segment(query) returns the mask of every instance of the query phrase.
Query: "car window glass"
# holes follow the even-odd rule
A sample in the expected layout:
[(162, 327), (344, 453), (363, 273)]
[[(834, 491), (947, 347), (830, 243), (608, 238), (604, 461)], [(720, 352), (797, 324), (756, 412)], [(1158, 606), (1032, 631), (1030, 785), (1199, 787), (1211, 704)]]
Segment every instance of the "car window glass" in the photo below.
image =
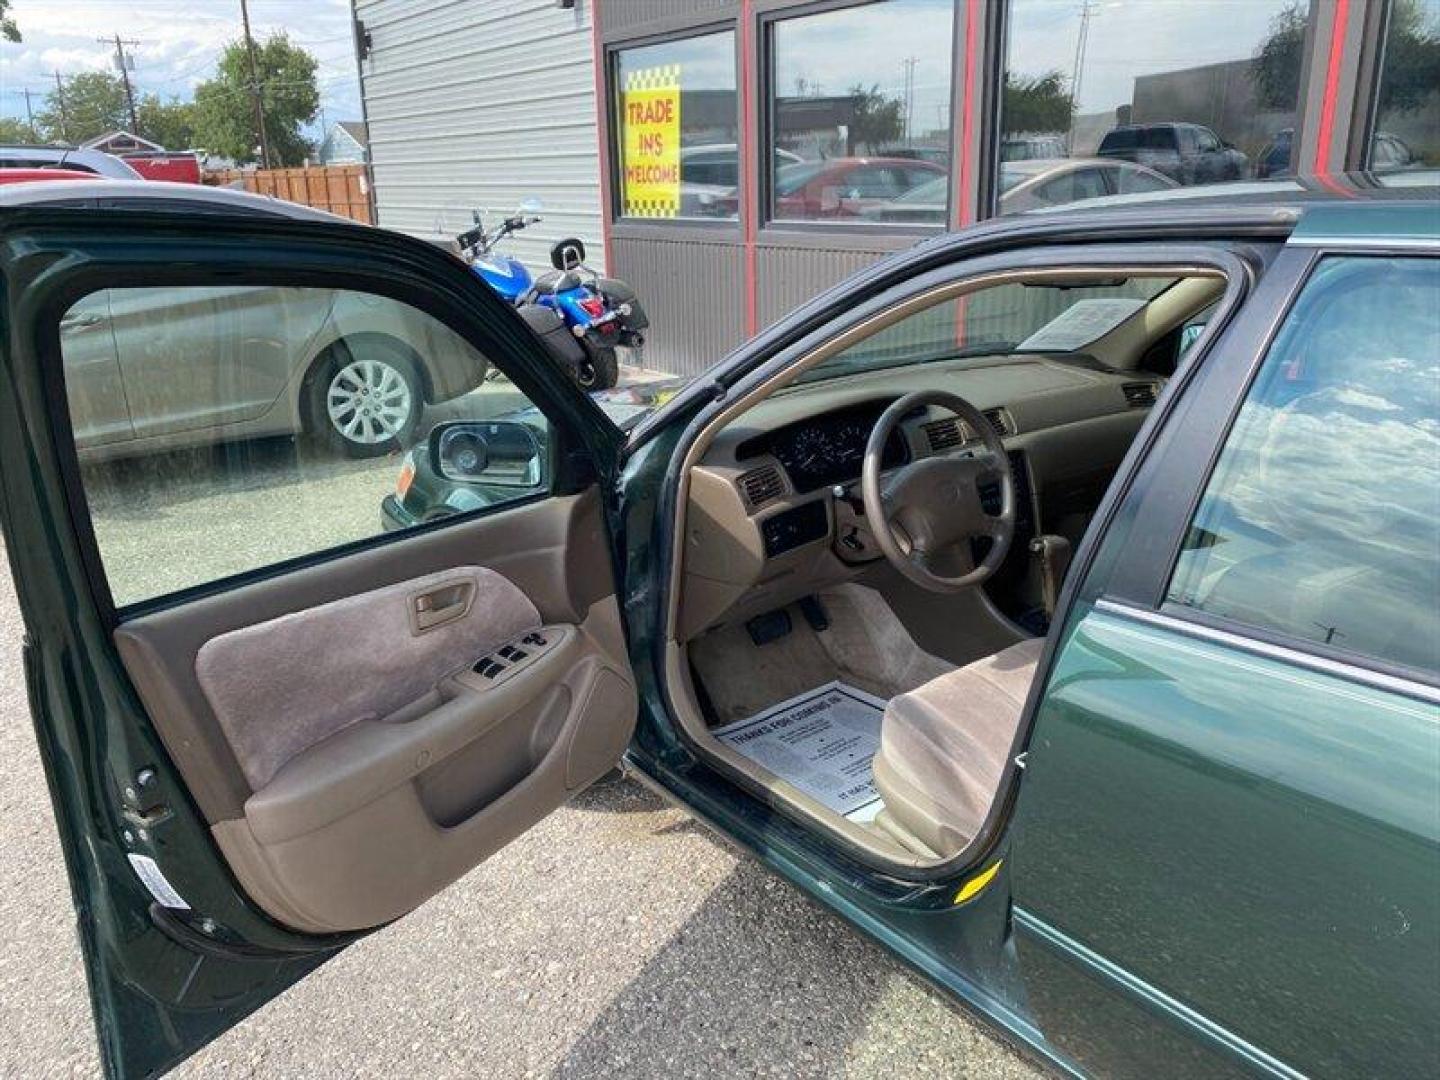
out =
[(448, 516), (543, 493), (548, 488), (547, 427), (543, 416), (466, 341), (433, 317), (396, 300), (356, 291), (264, 286), (115, 288), (82, 297), (61, 318), (60, 343), (71, 428), (99, 551), (116, 603), (123, 606)]
[(1375, 89), (1375, 112), (1368, 166), (1376, 170), (1440, 165), (1440, 73), (1440, 0), (1394, 0), (1385, 6), (1385, 30), (1380, 52), (1380, 73)]
[(1432, 672), (1440, 671), (1440, 376), (1440, 260), (1415, 258), (1340, 257), (1325, 259), (1297, 301), (1239, 413), (1187, 536), (1168, 591), (1171, 603), (1292, 638)]
[(1175, 185), (1161, 176), (1137, 169), (1119, 169), (1117, 176), (1118, 192), (1122, 194), (1146, 192), (1165, 190)]

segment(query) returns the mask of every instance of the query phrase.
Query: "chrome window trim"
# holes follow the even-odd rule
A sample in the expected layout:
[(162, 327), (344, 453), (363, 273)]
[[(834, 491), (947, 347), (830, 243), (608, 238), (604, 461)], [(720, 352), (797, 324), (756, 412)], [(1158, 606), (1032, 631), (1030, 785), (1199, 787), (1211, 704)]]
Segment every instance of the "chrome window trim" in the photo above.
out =
[(1319, 248), (1368, 251), (1382, 256), (1392, 249), (1416, 250), (1440, 253), (1440, 237), (1366, 237), (1314, 235), (1310, 236), (1293, 237), (1287, 241), (1287, 247), (1315, 247)]
[(1262, 657), (1434, 704), (1440, 706), (1440, 687), (1298, 648), (1246, 635), (1238, 623), (1234, 632), (1166, 612), (1147, 609), (1104, 597), (1095, 601), (1094, 607), (1098, 611), (1190, 637), (1257, 655)]

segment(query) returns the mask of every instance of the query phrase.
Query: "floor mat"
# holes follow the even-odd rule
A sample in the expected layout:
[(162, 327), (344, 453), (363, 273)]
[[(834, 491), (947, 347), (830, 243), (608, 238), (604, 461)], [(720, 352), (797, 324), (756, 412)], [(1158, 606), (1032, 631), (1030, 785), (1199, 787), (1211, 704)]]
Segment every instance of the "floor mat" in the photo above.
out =
[(837, 680), (807, 691), (753, 715), (713, 730), (713, 734), (728, 746), (803, 791), (833, 811), (861, 824), (872, 820), (883, 806), (873, 780), (872, 759), (879, 747), (881, 721), (886, 701)]

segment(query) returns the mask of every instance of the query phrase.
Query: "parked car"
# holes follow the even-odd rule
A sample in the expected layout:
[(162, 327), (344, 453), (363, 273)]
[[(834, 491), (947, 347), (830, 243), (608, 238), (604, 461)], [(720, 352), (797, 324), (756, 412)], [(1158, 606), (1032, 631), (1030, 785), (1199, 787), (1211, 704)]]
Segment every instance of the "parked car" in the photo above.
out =
[[(0, 518), (26, 630), (24, 665), (107, 1073), (128, 1078), (165, 1070), (366, 934), (414, 910), (617, 764), (886, 947), (1017, 1045), (1066, 1076), (1430, 1076), (1440, 1055), (1440, 607), (1440, 349), (1440, 192), (1332, 178), (1255, 190), (1002, 218), (893, 253), (781, 320), (624, 430), (567, 380), (513, 311), (446, 252), (381, 230), (247, 213), (191, 213), (158, 192), (143, 217), (17, 185), (0, 194), (0, 259), (9, 331), (0, 338)], [(543, 449), (531, 426), (493, 418), (439, 426), (424, 444), (441, 479), (516, 492), (421, 526), (259, 563), (245, 573), (113, 603), (114, 553), (141, 516), (93, 529), (65, 415), (71, 383), (52, 356), (60, 318), (77, 292), (133, 282), (230, 289), (233, 275), (283, 288), (320, 265), (331, 288), (410, 297), (497, 363), (545, 416)], [(327, 504), (320, 489), (297, 511), (277, 496), (246, 538), (259, 553), (277, 528), (305, 537)]]
[(12, 145), (0, 145), (0, 170), (11, 169), (63, 168), (118, 179), (141, 180), (139, 173), (119, 157), (99, 151), (59, 145)]
[(140, 151), (125, 154), (123, 160), (145, 179), (198, 184), (202, 182), (202, 171), (198, 155), (192, 151)]
[(1372, 139), (1369, 168), (1375, 172), (1414, 168), (1423, 164), (1419, 156), (1401, 139), (1393, 134), (1381, 131), (1375, 133)]
[(1166, 175), (1183, 185), (1200, 184), (1242, 179), (1248, 175), (1248, 159), (1246, 155), (1220, 138), (1206, 126), (1187, 123), (1156, 123), (1120, 126), (1106, 133), (1097, 151), (1097, 156), (1125, 160), (1146, 166)]
[[(172, 289), (129, 286), (95, 291), (73, 304), (60, 324), (62, 354), (74, 404), (72, 427), (81, 460), (93, 461), (277, 435), (303, 434), (348, 457), (387, 454), (412, 442), (427, 404), (452, 399), (482, 384), (488, 365), (483, 357), (437, 322), (412, 308), (343, 290), (312, 287), (282, 290), (227, 286), (203, 289), (203, 303), (188, 295), (183, 320), (177, 316), (178, 297)], [(144, 193), (174, 200), (191, 213), (224, 211), (318, 221), (343, 220), (283, 201), (215, 189), (194, 200), (195, 185), (159, 184)], [(136, 187), (93, 177), (90, 184), (55, 185), (52, 202), (101, 198), (111, 207), (135, 197)], [(239, 337), (242, 352), (217, 353), (208, 343), (227, 333)], [(245, 370), (243, 380), (226, 375), (236, 363)], [(231, 391), (218, 397), (214, 387), (223, 382)]]
[[(1175, 188), (1175, 181), (1146, 167), (1124, 162), (1079, 158), (1008, 161), (1001, 163), (999, 213), (1008, 214), (1114, 194), (1130, 194)], [(938, 177), (888, 202), (866, 208), (861, 215), (869, 220), (901, 223), (935, 223), (944, 221), (949, 197), (949, 177)]]
[[(681, 215), (692, 217), (733, 217), (738, 211), (738, 195), (739, 173), (737, 144), (732, 142), (683, 147), (680, 152), (681, 170)], [(772, 150), (774, 167), (803, 163), (802, 158), (790, 151), (777, 147)]]
[(949, 175), (942, 166), (928, 161), (887, 157), (846, 157), (779, 166), (774, 181), (774, 217), (778, 219), (858, 218), (868, 208), (896, 198), (923, 183)]
[(96, 180), (95, 174), (76, 170), (60, 168), (0, 168), (0, 184), (7, 184), (79, 180)]

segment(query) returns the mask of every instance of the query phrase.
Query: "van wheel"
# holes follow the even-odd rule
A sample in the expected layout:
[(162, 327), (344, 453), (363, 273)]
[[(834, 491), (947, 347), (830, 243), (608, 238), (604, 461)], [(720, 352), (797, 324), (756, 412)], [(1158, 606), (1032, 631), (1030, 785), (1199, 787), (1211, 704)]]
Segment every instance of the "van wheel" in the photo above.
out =
[(412, 444), (424, 410), (423, 389), (414, 365), (398, 346), (382, 341), (368, 340), (354, 343), (340, 342), (331, 347), (310, 383), (308, 412), (311, 431), (323, 444), (350, 458), (378, 457)]
[(619, 369), (617, 351), (612, 347), (595, 348), (585, 347), (583, 356), (578, 362), (574, 372), (575, 381), (584, 390), (588, 392), (613, 388), (618, 382)]

